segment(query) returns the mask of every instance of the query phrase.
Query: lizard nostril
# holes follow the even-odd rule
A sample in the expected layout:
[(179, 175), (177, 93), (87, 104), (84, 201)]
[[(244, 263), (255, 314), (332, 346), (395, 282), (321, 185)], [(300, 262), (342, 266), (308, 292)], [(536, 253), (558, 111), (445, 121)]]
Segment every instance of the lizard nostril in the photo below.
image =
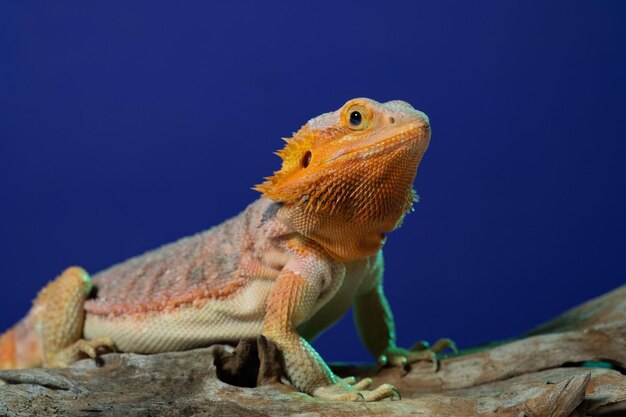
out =
[(395, 122), (395, 118), (393, 117), (389, 117), (389, 122), (390, 124), (394, 124)]

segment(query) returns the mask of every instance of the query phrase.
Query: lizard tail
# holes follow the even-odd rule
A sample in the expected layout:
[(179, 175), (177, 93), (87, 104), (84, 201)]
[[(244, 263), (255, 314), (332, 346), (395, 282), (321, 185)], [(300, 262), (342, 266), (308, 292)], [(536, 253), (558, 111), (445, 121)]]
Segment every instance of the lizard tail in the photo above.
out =
[(41, 366), (42, 361), (41, 346), (38, 339), (33, 325), (33, 321), (29, 315), (18, 323), (13, 327), (0, 336), (0, 369), (20, 369)]

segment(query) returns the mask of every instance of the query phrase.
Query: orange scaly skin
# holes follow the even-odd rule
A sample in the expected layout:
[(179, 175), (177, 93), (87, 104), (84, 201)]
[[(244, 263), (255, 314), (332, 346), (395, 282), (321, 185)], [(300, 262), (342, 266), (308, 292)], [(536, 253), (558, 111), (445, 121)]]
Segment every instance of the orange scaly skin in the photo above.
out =
[[(0, 368), (66, 366), (83, 355), (92, 356), (113, 348), (126, 352), (151, 353), (189, 349), (221, 341), (234, 341), (263, 334), (282, 349), (287, 376), (297, 389), (323, 399), (376, 401), (397, 394), (390, 384), (368, 391), (371, 380), (338, 379), (308, 342), (341, 317), (354, 304), (355, 318), (362, 339), (371, 353), (381, 361), (399, 365), (433, 355), (422, 346), (418, 351), (396, 348), (393, 318), (382, 290), (382, 249), (386, 234), (398, 227), (416, 199), (412, 186), (416, 171), (430, 140), (430, 127), (426, 116), (401, 100), (382, 103), (362, 98), (349, 101), (341, 109), (315, 118), (302, 127), (278, 154), (283, 160), (281, 169), (255, 188), (264, 195), (239, 215), (211, 229), (138, 256), (94, 275), (93, 283), (85, 271), (73, 266), (41, 291), (27, 317), (0, 338)], [(92, 283), (98, 291), (87, 300)]]

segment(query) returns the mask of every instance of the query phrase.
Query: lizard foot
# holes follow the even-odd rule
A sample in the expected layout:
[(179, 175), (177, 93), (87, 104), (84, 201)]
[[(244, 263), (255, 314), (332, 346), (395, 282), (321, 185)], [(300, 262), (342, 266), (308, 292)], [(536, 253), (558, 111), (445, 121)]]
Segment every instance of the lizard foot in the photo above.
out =
[(439, 368), (439, 361), (438, 354), (447, 348), (451, 349), (454, 353), (458, 353), (458, 349), (454, 341), (448, 338), (441, 338), (431, 346), (428, 342), (424, 341), (417, 342), (414, 346), (409, 349), (394, 347), (387, 348), (381, 356), (377, 359), (380, 366), (397, 366), (401, 368), (403, 375), (409, 372), (411, 363), (423, 360), (430, 360), (433, 364), (433, 370), (436, 372)]
[(115, 345), (112, 339), (105, 337), (100, 337), (89, 340), (81, 339), (75, 342), (71, 345), (57, 352), (47, 366), (50, 367), (65, 367), (74, 362), (86, 356), (93, 359), (97, 358), (101, 353), (115, 351)]
[(400, 395), (396, 388), (389, 384), (384, 384), (372, 390), (367, 389), (372, 383), (372, 378), (365, 378), (358, 382), (354, 377), (339, 379), (335, 384), (321, 387), (313, 390), (313, 396), (326, 400), (339, 401), (364, 401), (368, 402), (377, 401), (387, 398), (400, 399)]

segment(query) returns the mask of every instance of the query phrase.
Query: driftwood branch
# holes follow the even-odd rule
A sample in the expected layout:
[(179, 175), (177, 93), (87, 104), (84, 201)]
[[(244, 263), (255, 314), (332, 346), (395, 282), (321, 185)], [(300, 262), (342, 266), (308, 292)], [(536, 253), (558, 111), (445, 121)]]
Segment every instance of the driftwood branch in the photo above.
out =
[(431, 363), (416, 363), (406, 376), (399, 369), (387, 368), (338, 366), (333, 369), (340, 375), (374, 376), (376, 384), (393, 383), (403, 395), (403, 400), (372, 403), (346, 403), (322, 401), (297, 392), (283, 383), (280, 352), (265, 340), (243, 341), (235, 348), (219, 345), (197, 350), (145, 356), (133, 354), (110, 354), (103, 356), (101, 365), (89, 360), (81, 361), (66, 369), (49, 370), (37, 369), (0, 372), (0, 416), (54, 415), (65, 416), (275, 416), (295, 415), (306, 416), (379, 416), (412, 415), (439, 416), (611, 416), (626, 415), (626, 285), (604, 296), (590, 301), (535, 329), (518, 339), (483, 346), (441, 359), (439, 370), (434, 372)]

